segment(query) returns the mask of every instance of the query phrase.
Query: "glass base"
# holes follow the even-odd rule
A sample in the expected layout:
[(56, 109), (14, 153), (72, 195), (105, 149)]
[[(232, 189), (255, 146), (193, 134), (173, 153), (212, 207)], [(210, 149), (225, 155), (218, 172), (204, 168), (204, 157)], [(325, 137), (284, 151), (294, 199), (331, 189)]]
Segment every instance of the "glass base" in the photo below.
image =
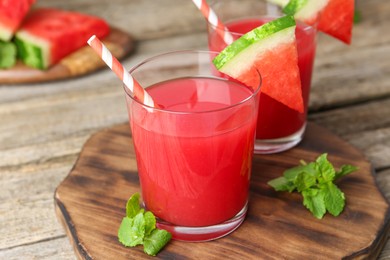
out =
[(298, 131), (291, 135), (283, 138), (273, 139), (256, 139), (255, 141), (254, 152), (256, 154), (268, 154), (277, 153), (288, 150), (289, 149), (297, 145), (302, 139), (305, 131), (306, 126), (306, 122)]
[(213, 240), (220, 238), (229, 234), (238, 228), (244, 220), (247, 212), (248, 206), (247, 202), (238, 214), (229, 220), (222, 223), (210, 226), (200, 227), (194, 227), (178, 226), (171, 223), (166, 222), (157, 218), (156, 226), (161, 229), (164, 229), (168, 231), (172, 234), (172, 239), (181, 241), (194, 242), (201, 242)]

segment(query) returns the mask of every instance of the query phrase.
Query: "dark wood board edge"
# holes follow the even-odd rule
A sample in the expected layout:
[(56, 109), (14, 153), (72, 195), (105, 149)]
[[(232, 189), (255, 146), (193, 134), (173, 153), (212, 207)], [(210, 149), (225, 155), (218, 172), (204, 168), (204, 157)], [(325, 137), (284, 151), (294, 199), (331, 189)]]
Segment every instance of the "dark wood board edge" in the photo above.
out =
[(62, 215), (60, 216), (62, 217), (58, 218), (64, 229), (71, 243), (75, 253), (78, 259), (85, 259), (89, 260), (93, 259), (88, 253), (85, 249), (82, 242), (78, 239), (77, 232), (74, 226), (71, 218), (66, 208), (57, 195), (57, 191), (56, 190), (54, 199), (55, 203), (55, 211), (57, 216)]
[(379, 233), (377, 234), (376, 238), (371, 245), (351, 255), (345, 257), (342, 259), (346, 260), (355, 259), (353, 260), (360, 259), (377, 259), (379, 256), (386, 243), (389, 238), (390, 228), (390, 210), (388, 206), (383, 224), (383, 228), (381, 228)]
[[(106, 128), (104, 129), (92, 134), (83, 145), (80, 153), (76, 161), (67, 175), (60, 183), (55, 190), (54, 195), (54, 202), (55, 212), (59, 221), (64, 228), (78, 259), (84, 259), (88, 260), (93, 259), (88, 253), (83, 244), (79, 239), (74, 225), (69, 213), (61, 200), (58, 190), (62, 183), (66, 182), (67, 179), (71, 178), (72, 173), (78, 164), (84, 149), (93, 138), (98, 135), (105, 131), (110, 131), (108, 130), (112, 128)], [(122, 123), (117, 126), (123, 125)]]
[[(65, 206), (61, 200), (58, 190), (62, 183), (66, 182), (67, 179), (71, 178), (72, 173), (77, 166), (82, 154), (84, 151), (84, 147), (88, 146), (89, 142), (97, 136), (103, 133), (103, 132), (112, 130), (114, 128), (120, 127), (129, 124), (127, 123), (123, 123), (114, 126), (105, 128), (97, 132), (92, 134), (83, 145), (80, 153), (76, 161), (67, 175), (60, 183), (55, 190), (54, 195), (54, 203), (56, 215), (59, 220), (61, 224), (64, 228), (75, 252), (78, 259), (82, 259), (91, 260), (94, 258), (89, 255), (83, 244), (79, 239), (78, 235), (70, 215)], [(131, 135), (131, 132), (128, 133)]]

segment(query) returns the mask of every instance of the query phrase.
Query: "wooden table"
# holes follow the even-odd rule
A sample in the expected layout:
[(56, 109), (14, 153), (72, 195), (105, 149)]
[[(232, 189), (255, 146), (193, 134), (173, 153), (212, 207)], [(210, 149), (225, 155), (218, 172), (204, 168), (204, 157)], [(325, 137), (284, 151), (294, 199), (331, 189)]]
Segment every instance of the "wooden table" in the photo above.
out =
[[(54, 190), (71, 170), (85, 141), (94, 133), (102, 129), (128, 121), (121, 84), (112, 72), (106, 69), (97, 73), (70, 80), (39, 84), (4, 85), (0, 87), (0, 259), (74, 259), (75, 255), (63, 228), (55, 216), (53, 197)], [(355, 26), (352, 46), (347, 46), (325, 35), (320, 35), (311, 95), (309, 120), (330, 130), (363, 151), (375, 168), (375, 178), (385, 197), (390, 200), (390, 33), (390, 2), (381, 0), (360, 1), (356, 7), (361, 11), (362, 21)], [(132, 34), (137, 41), (136, 53), (122, 62), (128, 67), (153, 54), (178, 49), (207, 49), (204, 20), (191, 1), (161, 0), (112, 0), (109, 5), (103, 0), (70, 1), (40, 0), (39, 5), (80, 11), (105, 17), (112, 24)], [(386, 243), (379, 259), (390, 259), (390, 242)]]

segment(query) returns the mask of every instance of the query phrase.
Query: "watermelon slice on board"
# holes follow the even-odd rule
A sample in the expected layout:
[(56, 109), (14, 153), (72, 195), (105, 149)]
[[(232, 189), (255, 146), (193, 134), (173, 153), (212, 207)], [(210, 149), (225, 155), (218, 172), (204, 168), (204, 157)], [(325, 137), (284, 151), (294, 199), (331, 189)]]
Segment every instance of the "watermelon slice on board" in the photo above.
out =
[(5, 42), (0, 40), (0, 69), (5, 69), (10, 68), (16, 64), (16, 56), (17, 58), (16, 48), (15, 44), (12, 42)]
[[(317, 24), (317, 29), (342, 41), (347, 44), (351, 44), (355, 0), (290, 0), (285, 6), (284, 4), (283, 12), (287, 14), (292, 15), (298, 20), (305, 22), (306, 24), (313, 25)], [(267, 0), (272, 2), (275, 0)]]
[(213, 63), (219, 71), (245, 84), (254, 88), (260, 84), (260, 80), (258, 74), (260, 71), (262, 83), (261, 91), (274, 99), (299, 112), (303, 113), (304, 109), (298, 63), (298, 57), (296, 44), (295, 31), (296, 24), (295, 19), (291, 16), (285, 16), (269, 22), (249, 32), (238, 39), (228, 46), (214, 58)]
[(94, 34), (99, 38), (103, 38), (109, 34), (110, 30), (109, 25), (102, 19), (97, 17), (70, 11), (61, 10), (49, 8), (42, 8), (34, 11), (29, 15), (15, 35), (15, 42), (17, 46), (19, 55), (25, 64), (32, 67), (40, 69), (45, 69), (58, 62), (63, 58), (87, 44), (87, 40)]
[(30, 7), (34, 4), (35, 0), (0, 0), (0, 40), (7, 41), (11, 40), (14, 34), (19, 27), (26, 15), (30, 9)]

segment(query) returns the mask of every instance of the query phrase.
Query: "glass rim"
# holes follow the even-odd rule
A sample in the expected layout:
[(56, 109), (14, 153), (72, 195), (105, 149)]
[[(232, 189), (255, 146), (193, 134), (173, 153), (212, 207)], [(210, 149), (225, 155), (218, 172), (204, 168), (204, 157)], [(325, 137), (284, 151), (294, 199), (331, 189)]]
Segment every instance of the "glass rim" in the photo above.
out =
[[(220, 108), (201, 111), (181, 111), (171, 110), (163, 108), (149, 106), (137, 99), (132, 95), (128, 93), (128, 89), (123, 83), (123, 87), (126, 95), (139, 105), (145, 108), (149, 111), (156, 111), (173, 114), (191, 115), (196, 114), (200, 114), (213, 113), (230, 109), (241, 105), (247, 102), (256, 96), (260, 91), (262, 84), (262, 77), (260, 71), (256, 70), (258, 74), (260, 80), (258, 85), (255, 89), (240, 82), (236, 81), (232, 81), (228, 79), (210, 75), (205, 76), (203, 75), (190, 76), (195, 78), (199, 77), (203, 77), (207, 78), (216, 79), (232, 82), (253, 91), (249, 96), (242, 100), (236, 103)], [(172, 55), (195, 54), (206, 54), (210, 57), (210, 54), (217, 54), (220, 52), (201, 50), (176, 50), (178, 51), (173, 51), (161, 53), (145, 59), (139, 62), (135, 65), (130, 68), (129, 71), (130, 74), (135, 71), (143, 65), (150, 62)], [(174, 79), (180, 79), (178, 78), (171, 78)], [(211, 60), (209, 64), (212, 64)]]
[[(248, 16), (236, 17), (232, 19), (227, 19), (226, 21), (222, 21), (224, 25), (225, 24), (229, 24), (237, 21), (251, 19), (263, 19), (261, 18), (270, 19), (276, 19), (284, 16), (286, 15), (279, 15), (263, 14), (265, 15), (253, 16)], [(301, 21), (295, 20), (296, 24), (296, 26), (300, 26), (301, 29), (306, 32), (311, 30), (315, 33), (317, 33), (317, 27), (318, 21), (313, 25), (309, 25)], [(216, 31), (221, 30), (229, 32), (233, 35), (240, 37), (244, 35), (245, 33), (234, 32), (227, 30), (224, 28), (219, 28), (211, 23), (207, 20), (206, 21), (207, 25)]]

